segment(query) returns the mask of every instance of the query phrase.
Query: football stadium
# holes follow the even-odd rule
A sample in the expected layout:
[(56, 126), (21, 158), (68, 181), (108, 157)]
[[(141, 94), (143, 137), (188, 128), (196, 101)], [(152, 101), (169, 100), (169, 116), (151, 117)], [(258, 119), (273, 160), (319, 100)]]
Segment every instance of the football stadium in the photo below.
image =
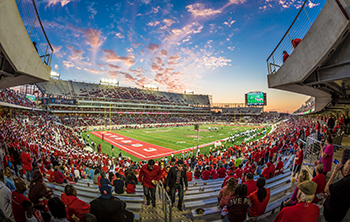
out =
[(204, 1), (159, 1), (145, 0), (135, 1), (21, 0), (1, 0), (0, 8), (0, 221), (25, 222), (132, 222), (228, 221), (235, 222), (333, 222), (350, 221), (350, 116), (350, 53), (350, 2), (343, 0), (277, 0), (255, 1), (242, 0)]

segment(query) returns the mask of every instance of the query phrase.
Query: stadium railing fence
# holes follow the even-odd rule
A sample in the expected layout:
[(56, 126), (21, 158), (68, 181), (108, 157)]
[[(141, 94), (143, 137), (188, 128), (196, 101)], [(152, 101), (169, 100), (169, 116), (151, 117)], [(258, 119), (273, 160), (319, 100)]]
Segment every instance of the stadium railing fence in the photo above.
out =
[(24, 25), (32, 42), (36, 42), (36, 48), (39, 56), (44, 63), (49, 66), (51, 65), (52, 55), (54, 50), (46, 34), (36, 6), (36, 0), (16, 0), (17, 6), (22, 19)]
[(296, 38), (304, 39), (303, 38), (311, 27), (314, 22), (322, 9), (327, 0), (305, 0), (302, 5), (297, 15), (288, 29), (285, 33), (280, 41), (267, 59), (267, 64), (268, 74), (272, 74), (278, 71), (278, 69), (282, 66), (283, 62), (283, 51), (285, 51), (290, 55), (293, 51), (292, 40)]
[(162, 182), (159, 182), (157, 185), (158, 194), (160, 199), (162, 203), (162, 208), (164, 215), (164, 221), (167, 222), (172, 222), (172, 202), (169, 196), (167, 191), (165, 189)]

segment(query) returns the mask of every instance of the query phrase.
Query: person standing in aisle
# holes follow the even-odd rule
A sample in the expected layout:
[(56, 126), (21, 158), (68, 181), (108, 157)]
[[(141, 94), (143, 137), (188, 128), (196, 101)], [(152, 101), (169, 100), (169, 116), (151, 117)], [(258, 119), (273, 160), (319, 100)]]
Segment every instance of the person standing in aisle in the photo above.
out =
[(139, 182), (140, 180), (143, 186), (144, 194), (146, 197), (147, 201), (147, 205), (150, 205), (151, 200), (152, 202), (152, 206), (155, 207), (156, 205), (155, 194), (156, 190), (156, 186), (158, 182), (161, 178), (162, 176), (162, 172), (159, 166), (154, 164), (156, 162), (152, 159), (148, 161), (148, 164), (144, 164), (141, 169), (139, 175)]

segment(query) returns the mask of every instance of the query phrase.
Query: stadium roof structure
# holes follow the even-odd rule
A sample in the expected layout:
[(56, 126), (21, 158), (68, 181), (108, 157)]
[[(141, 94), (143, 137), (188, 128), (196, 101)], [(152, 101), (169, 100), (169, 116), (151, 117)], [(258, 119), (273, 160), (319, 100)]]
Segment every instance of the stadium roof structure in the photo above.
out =
[[(268, 84), (269, 88), (279, 89), (311, 96), (315, 98), (315, 108), (314, 112), (319, 112), (327, 109), (348, 107), (350, 95), (350, 36), (348, 33), (350, 26), (349, 18), (350, 12), (350, 6), (348, 2), (344, 1), (340, 4), (335, 1), (330, 1), (321, 0), (323, 7), (319, 14), (309, 8), (305, 7), (307, 0), (304, 4), (299, 13), (285, 35), (267, 60), (268, 66)], [(305, 36), (297, 36), (303, 39), (295, 48), (291, 48), (289, 33), (296, 33), (294, 32), (305, 33)], [(282, 51), (286, 49), (290, 47), (291, 54), (285, 62), (282, 62)], [(311, 24), (306, 28), (300, 25), (302, 19)], [(300, 16), (304, 13), (308, 13), (310, 17)]]
[(18, 5), (15, 0), (7, 0), (5, 1), (0, 1), (0, 85), (0, 89), (19, 85), (36, 83), (50, 80), (50, 72), (51, 70), (50, 63), (53, 51), (52, 47), (47, 38), (37, 11), (34, 0), (24, 1), (18, 1)]

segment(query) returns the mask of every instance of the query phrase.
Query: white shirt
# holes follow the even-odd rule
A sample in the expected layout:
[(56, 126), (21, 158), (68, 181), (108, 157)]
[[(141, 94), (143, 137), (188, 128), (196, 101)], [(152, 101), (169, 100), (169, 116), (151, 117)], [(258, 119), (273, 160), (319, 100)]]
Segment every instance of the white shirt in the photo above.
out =
[(7, 186), (1, 181), (0, 182), (0, 209), (3, 211), (4, 215), (12, 221), (15, 221), (12, 212), (11, 194), (11, 192)]

